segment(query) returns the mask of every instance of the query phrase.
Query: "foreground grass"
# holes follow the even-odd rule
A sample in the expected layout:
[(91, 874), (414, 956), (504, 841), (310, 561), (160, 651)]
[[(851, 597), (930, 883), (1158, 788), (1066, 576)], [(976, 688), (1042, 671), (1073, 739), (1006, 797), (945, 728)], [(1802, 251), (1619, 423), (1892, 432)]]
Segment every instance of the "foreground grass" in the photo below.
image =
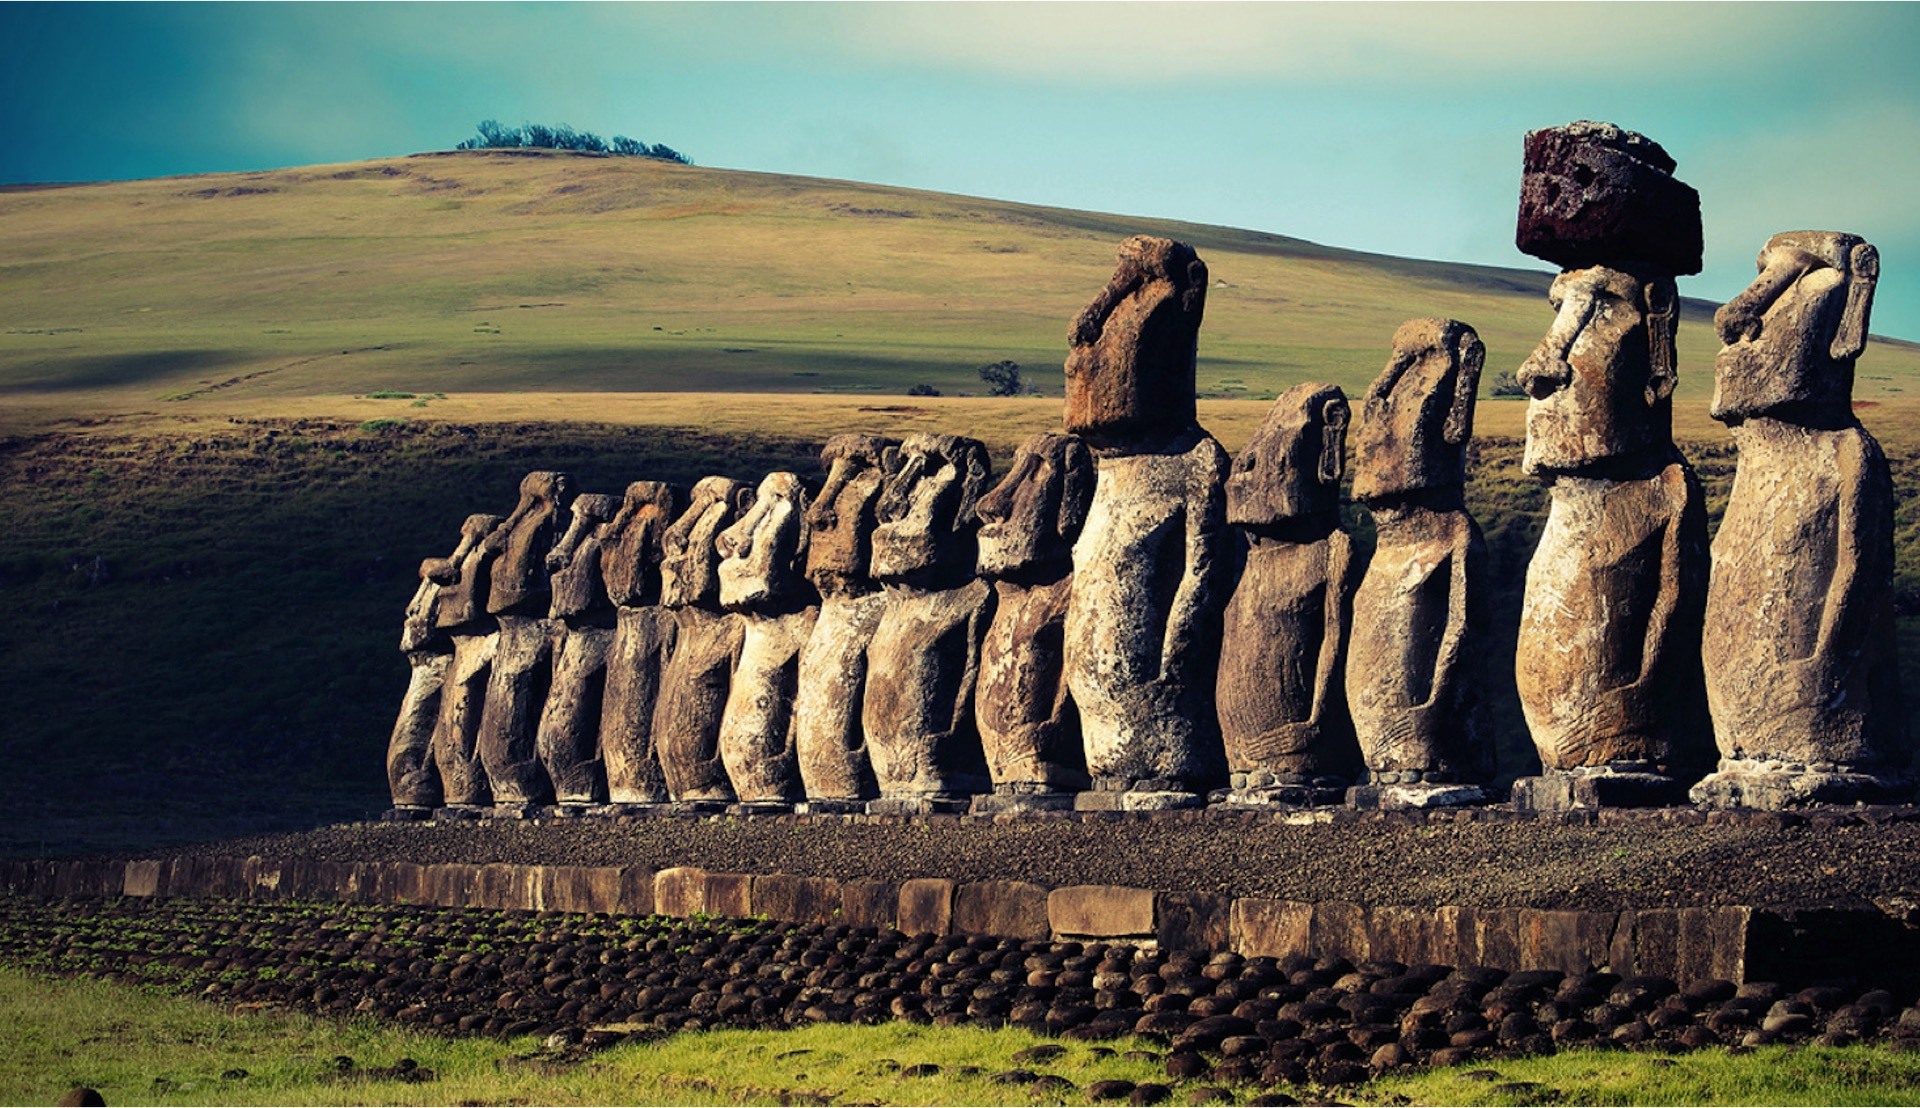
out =
[[(1085, 1087), (1102, 1079), (1170, 1083), (1156, 1062), (1124, 1056), (1145, 1043), (1062, 1043), (1068, 1053), (1045, 1063), (1017, 1062), (1013, 1056), (1043, 1040), (1020, 1030), (939, 1029), (895, 1023), (872, 1027), (819, 1025), (788, 1032), (728, 1031), (681, 1034), (654, 1042), (628, 1042), (583, 1058), (547, 1051), (532, 1037), (509, 1041), (421, 1034), (362, 1019), (342, 1022), (277, 1010), (236, 1013), (201, 1001), (96, 980), (51, 978), (0, 968), (0, 1103), (49, 1103), (73, 1086), (95, 1087), (109, 1104), (915, 1104), (1012, 1104), (1085, 1103)], [(1677, 1057), (1615, 1052), (1584, 1052), (1392, 1077), (1337, 1092), (1339, 1099), (1361, 1104), (1911, 1104), (1920, 1085), (1920, 1055), (1860, 1045), (1843, 1049), (1767, 1047), (1737, 1056), (1718, 1050)], [(1017, 1068), (1058, 1075), (1075, 1084), (1062, 1097), (992, 1080), (992, 1075)], [(904, 1076), (902, 1069), (939, 1066), (932, 1077)], [(1239, 1086), (1230, 1091), (1241, 1101), (1260, 1091)], [(1308, 1100), (1321, 1091), (1298, 1088), (1286, 1091)], [(1171, 1102), (1184, 1104), (1189, 1088), (1182, 1087)]]

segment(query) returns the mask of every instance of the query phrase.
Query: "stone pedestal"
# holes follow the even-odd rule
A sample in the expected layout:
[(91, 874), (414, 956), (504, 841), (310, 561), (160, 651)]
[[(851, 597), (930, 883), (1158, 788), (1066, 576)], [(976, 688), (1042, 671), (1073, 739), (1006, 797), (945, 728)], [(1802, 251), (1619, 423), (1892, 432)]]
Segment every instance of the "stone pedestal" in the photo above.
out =
[(835, 799), (817, 799), (811, 798), (804, 801), (796, 802), (793, 807), (794, 814), (803, 815), (858, 815), (867, 813), (867, 800)]
[(722, 800), (683, 800), (673, 802), (663, 807), (666, 812), (675, 816), (699, 816), (725, 814), (733, 802)]
[(549, 806), (539, 803), (515, 803), (500, 803), (483, 810), (484, 818), (508, 820), (526, 820), (539, 818), (546, 812)]
[(884, 797), (868, 801), (865, 806), (869, 815), (903, 815), (966, 814), (972, 798), (965, 794), (940, 794), (924, 796), (902, 796)]
[(1689, 804), (1687, 781), (1656, 772), (1651, 766), (1618, 768), (1600, 767), (1545, 771), (1541, 776), (1520, 778), (1515, 781), (1510, 801), (1516, 810), (1536, 812), (1613, 807), (1639, 808), (1675, 806)]
[(992, 793), (974, 797), (970, 809), (972, 815), (1064, 811), (1074, 811), (1077, 793), (1053, 790), (1041, 784), (1012, 783), (996, 785)]
[(379, 818), (384, 822), (419, 822), (428, 821), (434, 818), (435, 810), (431, 808), (403, 806), (397, 806), (382, 813)]
[(1344, 802), (1347, 794), (1346, 782), (1338, 777), (1252, 771), (1231, 773), (1230, 786), (1219, 806), (1229, 808), (1293, 809), (1300, 808), (1338, 806)]
[(449, 805), (444, 807), (434, 809), (431, 818), (436, 821), (470, 821), (485, 818), (488, 810), (478, 806), (464, 805)]
[(1495, 799), (1484, 787), (1471, 784), (1420, 783), (1405, 785), (1390, 785), (1372, 784), (1350, 788), (1346, 793), (1346, 805), (1358, 810), (1426, 810), (1440, 808), (1481, 806), (1492, 803)]
[(1074, 794), (1073, 808), (1077, 811), (1134, 812), (1168, 811), (1206, 807), (1207, 798), (1204, 793), (1191, 791), (1185, 782), (1168, 778), (1153, 778), (1138, 780), (1123, 778), (1094, 778), (1094, 789)]
[(727, 815), (743, 817), (769, 816), (791, 814), (794, 809), (793, 803), (757, 801), (753, 802), (742, 802), (728, 805), (725, 810)]
[(1694, 804), (1711, 809), (1753, 809), (1776, 810), (1821, 805), (1904, 803), (1914, 799), (1915, 782), (1908, 776), (1869, 771), (1839, 763), (1795, 763), (1741, 759), (1721, 759), (1718, 771), (1692, 787), (1689, 795)]

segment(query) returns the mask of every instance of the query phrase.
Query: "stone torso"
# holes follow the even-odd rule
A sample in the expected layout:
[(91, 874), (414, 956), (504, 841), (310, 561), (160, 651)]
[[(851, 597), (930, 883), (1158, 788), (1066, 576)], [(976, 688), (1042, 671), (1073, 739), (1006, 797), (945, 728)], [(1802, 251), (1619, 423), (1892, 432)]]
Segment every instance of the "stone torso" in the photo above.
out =
[(1063, 680), (1065, 624), (1073, 580), (1072, 573), (1047, 584), (1028, 585), (1008, 580), (995, 581), (995, 616), (984, 644), (976, 700), (980, 732), (993, 781), (1043, 784), (1056, 788), (1084, 788), (1085, 777), (1066, 768), (1082, 762), (1082, 751), (1064, 749), (1064, 743), (1079, 740), (1071, 703)]
[(1251, 545), (1224, 615), (1216, 696), (1228, 767), (1235, 772), (1261, 770), (1294, 774), (1315, 772), (1325, 760), (1320, 731), (1314, 719), (1317, 676), (1329, 646), (1338, 651), (1339, 610), (1352, 586), (1346, 578), (1352, 560), (1351, 539), (1337, 530), (1311, 543), (1262, 540)]

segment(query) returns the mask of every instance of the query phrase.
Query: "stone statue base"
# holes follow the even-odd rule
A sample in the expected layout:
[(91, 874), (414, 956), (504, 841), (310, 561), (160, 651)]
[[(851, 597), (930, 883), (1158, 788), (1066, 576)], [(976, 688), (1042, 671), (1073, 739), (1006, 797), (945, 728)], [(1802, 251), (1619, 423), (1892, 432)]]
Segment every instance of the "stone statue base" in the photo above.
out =
[(874, 815), (908, 815), (965, 814), (972, 799), (972, 794), (932, 794), (920, 796), (883, 797), (867, 802), (865, 811)]
[(541, 818), (562, 819), (578, 819), (588, 817), (598, 813), (600, 806), (596, 804), (563, 803), (543, 808), (538, 814)]
[(1511, 802), (1515, 810), (1535, 812), (1603, 808), (1643, 808), (1687, 805), (1689, 801), (1686, 781), (1659, 772), (1646, 763), (1628, 763), (1617, 766), (1585, 767), (1565, 771), (1548, 769), (1541, 776), (1517, 778), (1512, 787)]
[(546, 814), (551, 810), (550, 806), (536, 803), (508, 803), (498, 804), (483, 810), (486, 818), (518, 820), (536, 819)]
[(1059, 790), (1043, 783), (996, 784), (993, 793), (974, 797), (970, 807), (971, 814), (978, 815), (1064, 811), (1075, 810), (1076, 793)]
[(1915, 782), (1906, 775), (1885, 771), (1876, 773), (1857, 767), (1834, 763), (1791, 763), (1745, 759), (1721, 759), (1718, 771), (1695, 785), (1688, 794), (1695, 804), (1711, 809), (1747, 809), (1778, 810), (1817, 805), (1850, 805), (1858, 803), (1902, 803), (1913, 799)]
[(673, 815), (711, 815), (724, 814), (735, 801), (729, 800), (684, 800), (672, 802), (666, 806), (666, 811)]
[(595, 816), (609, 818), (650, 816), (667, 811), (670, 803), (664, 800), (649, 802), (613, 802), (595, 807), (590, 813)]
[(850, 799), (810, 799), (797, 802), (793, 805), (794, 814), (809, 815), (854, 815), (865, 814), (868, 809), (868, 802), (864, 800)]
[(1484, 787), (1470, 784), (1416, 783), (1412, 784), (1371, 784), (1347, 789), (1345, 798), (1348, 806), (1358, 810), (1422, 810), (1438, 808), (1481, 806), (1492, 803), (1495, 799)]
[(431, 818), (437, 821), (467, 821), (483, 819), (487, 814), (488, 808), (468, 805), (453, 805), (434, 809)]
[(726, 815), (743, 817), (781, 815), (793, 813), (795, 807), (793, 803), (773, 801), (751, 801), (731, 804), (726, 807)]
[(1133, 780), (1121, 777), (1094, 777), (1094, 789), (1074, 794), (1074, 811), (1166, 811), (1206, 807), (1207, 794), (1191, 791), (1185, 781), (1171, 778), (1152, 778)]
[(408, 822), (427, 821), (434, 818), (436, 812), (432, 808), (413, 806), (396, 806), (386, 811), (382, 812), (379, 818), (384, 822)]

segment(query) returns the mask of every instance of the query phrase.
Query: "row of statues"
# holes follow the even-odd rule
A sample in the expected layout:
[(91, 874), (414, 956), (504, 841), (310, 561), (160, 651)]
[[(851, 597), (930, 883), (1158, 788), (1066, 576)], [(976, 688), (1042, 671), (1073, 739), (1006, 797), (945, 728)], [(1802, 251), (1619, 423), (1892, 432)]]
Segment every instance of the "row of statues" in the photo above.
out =
[[(1241, 454), (1232, 457), (1196, 422), (1195, 360), (1209, 274), (1191, 246), (1142, 235), (1123, 242), (1115, 275), (1071, 327), (1063, 433), (1031, 437), (996, 482), (983, 444), (963, 436), (836, 436), (822, 450), (823, 482), (773, 472), (756, 485), (708, 476), (686, 494), (657, 481), (636, 481), (620, 496), (575, 493), (566, 474), (530, 473), (509, 516), (470, 516), (450, 557), (425, 562), (402, 640), (414, 673), (387, 755), (395, 812), (737, 806), (746, 811), (1150, 810), (1201, 805), (1420, 807), (1491, 802), (1492, 742), (1485, 714), (1487, 547), (1462, 498), (1484, 345), (1458, 320), (1412, 319), (1396, 331), (1386, 369), (1355, 404), (1333, 385), (1303, 382), (1282, 394)], [(1719, 312), (1714, 416), (1732, 425), (1741, 456), (1730, 503), (1710, 553), (1701, 487), (1670, 437), (1678, 276), (1700, 268), (1698, 201), (1656, 143), (1606, 124), (1578, 123), (1528, 135), (1518, 243), (1565, 269), (1553, 284), (1554, 324), (1516, 376), (1530, 396), (1524, 468), (1551, 488), (1548, 524), (1529, 569), (1514, 673), (1543, 771), (1515, 782), (1513, 803), (1530, 808), (1685, 802), (1766, 807), (1899, 796), (1908, 786), (1891, 619), (1892, 505), (1886, 462), (1850, 409), (1853, 365), (1864, 344), (1878, 256), (1855, 235), (1796, 231), (1768, 242), (1755, 284)], [(1339, 501), (1352, 455), (1351, 495), (1372, 514), (1377, 540), (1369, 557), (1342, 531)]]

